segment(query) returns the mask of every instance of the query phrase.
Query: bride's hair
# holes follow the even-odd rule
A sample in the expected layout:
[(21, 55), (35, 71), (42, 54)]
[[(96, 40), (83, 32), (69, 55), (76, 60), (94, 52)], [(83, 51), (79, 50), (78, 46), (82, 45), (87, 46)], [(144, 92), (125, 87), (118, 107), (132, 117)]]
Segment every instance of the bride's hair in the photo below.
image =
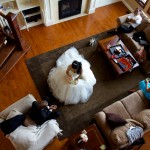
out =
[(77, 74), (80, 74), (81, 72), (82, 67), (82, 63), (77, 61), (76, 59), (74, 62), (73, 60), (72, 67), (72, 68), (77, 70)]

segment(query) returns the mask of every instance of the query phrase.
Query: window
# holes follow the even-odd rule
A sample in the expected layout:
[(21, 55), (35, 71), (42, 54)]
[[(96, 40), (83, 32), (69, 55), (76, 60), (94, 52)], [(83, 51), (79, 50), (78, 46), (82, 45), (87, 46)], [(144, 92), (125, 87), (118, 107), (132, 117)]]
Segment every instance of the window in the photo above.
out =
[(145, 7), (147, 2), (149, 1), (147, 0), (136, 0), (137, 3), (144, 8)]

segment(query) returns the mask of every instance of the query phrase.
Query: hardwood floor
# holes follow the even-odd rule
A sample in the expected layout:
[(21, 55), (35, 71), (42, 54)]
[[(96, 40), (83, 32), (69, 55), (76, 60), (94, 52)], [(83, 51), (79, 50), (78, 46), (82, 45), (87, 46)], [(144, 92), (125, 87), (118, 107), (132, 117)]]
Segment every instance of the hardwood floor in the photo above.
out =
[[(54, 49), (68, 44), (82, 39), (90, 36), (107, 30), (116, 27), (116, 21), (117, 17), (125, 14), (128, 9), (121, 3), (123, 2), (119, 2), (110, 5), (104, 6), (106, 7), (97, 8), (95, 13), (82, 17), (68, 21), (58, 24), (47, 27), (42, 25), (31, 28), (29, 32), (25, 30), (21, 32), (25, 38), (31, 43), (32, 48), (16, 65), (4, 79), (0, 84), (0, 111), (1, 111), (11, 104), (23, 97), (29, 93), (33, 94), (37, 100), (41, 99), (35, 86), (32, 80), (28, 70), (26, 66), (25, 61), (27, 59), (46, 52)], [(64, 146), (67, 140), (59, 141), (57, 138), (53, 143), (48, 145), (45, 150), (65, 150)], [(12, 144), (4, 137), (2, 133), (0, 133), (0, 144), (1, 150), (14, 150)]]

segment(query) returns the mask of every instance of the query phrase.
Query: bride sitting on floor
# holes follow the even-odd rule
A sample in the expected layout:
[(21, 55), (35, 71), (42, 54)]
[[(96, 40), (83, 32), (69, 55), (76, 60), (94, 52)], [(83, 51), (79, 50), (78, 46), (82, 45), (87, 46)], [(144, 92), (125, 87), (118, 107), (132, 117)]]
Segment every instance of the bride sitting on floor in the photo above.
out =
[(93, 87), (96, 83), (96, 80), (93, 73), (90, 68), (90, 63), (81, 56), (75, 47), (72, 47), (66, 51), (57, 59), (56, 63), (56, 67), (52, 68), (49, 73), (47, 81), (50, 88), (50, 89), (55, 97), (61, 102), (64, 102), (65, 105), (70, 104), (84, 103), (88, 101), (89, 98), (93, 92)]

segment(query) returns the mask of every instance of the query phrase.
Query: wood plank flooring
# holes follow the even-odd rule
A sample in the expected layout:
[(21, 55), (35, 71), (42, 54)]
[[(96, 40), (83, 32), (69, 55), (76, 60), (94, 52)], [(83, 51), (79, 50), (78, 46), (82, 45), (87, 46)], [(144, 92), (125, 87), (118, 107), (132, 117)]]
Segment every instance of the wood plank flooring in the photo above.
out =
[[(42, 25), (31, 28), (29, 32), (25, 30), (22, 31), (23, 37), (27, 39), (30, 43), (32, 48), (16, 65), (4, 79), (0, 84), (0, 112), (8, 106), (29, 93), (33, 94), (37, 100), (41, 99), (35, 86), (32, 80), (28, 70), (25, 63), (25, 59), (27, 59), (46, 52), (54, 49), (82, 39), (90, 36), (107, 30), (116, 27), (116, 21), (117, 17), (125, 14), (128, 9), (121, 3), (123, 2), (119, 2), (103, 7), (97, 8), (95, 13), (82, 17), (68, 21), (58, 24), (47, 27)], [(67, 139), (60, 141), (56, 138), (53, 143), (48, 145), (45, 150), (64, 150)], [(0, 131), (0, 150), (14, 150), (12, 144), (5, 138)]]

